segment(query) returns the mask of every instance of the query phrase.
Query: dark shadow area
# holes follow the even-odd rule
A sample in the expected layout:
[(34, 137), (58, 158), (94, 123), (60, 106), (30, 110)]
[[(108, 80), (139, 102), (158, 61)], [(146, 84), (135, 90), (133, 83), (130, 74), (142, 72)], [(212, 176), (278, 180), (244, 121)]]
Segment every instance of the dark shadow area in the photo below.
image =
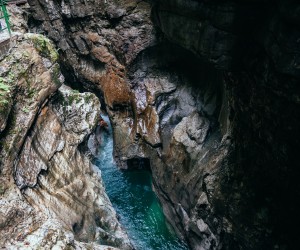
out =
[(72, 225), (72, 229), (75, 234), (76, 235), (80, 234), (81, 231), (83, 227), (84, 223), (84, 218), (82, 218), (80, 222), (77, 222)]
[(151, 170), (150, 164), (150, 160), (147, 158), (131, 158), (133, 159), (128, 159), (127, 162), (128, 169), (126, 170)]

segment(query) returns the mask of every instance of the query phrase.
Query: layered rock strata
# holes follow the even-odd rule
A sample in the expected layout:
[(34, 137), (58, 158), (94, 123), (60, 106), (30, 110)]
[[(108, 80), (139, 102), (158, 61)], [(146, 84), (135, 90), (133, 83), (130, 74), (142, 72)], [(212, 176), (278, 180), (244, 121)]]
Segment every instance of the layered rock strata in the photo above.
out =
[[(299, 36), (299, 16), (300, 5), (295, 1), (266, 1), (262, 2), (248, 1), (241, 3), (233, 1), (171, 1), (159, 0), (153, 12), (153, 16), (157, 24), (168, 39), (190, 51), (203, 60), (224, 71), (222, 80), (226, 90), (223, 106), (219, 121), (221, 126), (224, 141), (227, 135), (231, 142), (229, 155), (213, 176), (202, 175), (205, 186), (203, 187), (208, 199), (201, 194), (199, 199), (204, 203), (197, 208), (197, 214), (188, 209), (187, 214), (189, 218), (195, 216), (208, 225), (204, 227), (202, 221), (196, 230), (203, 236), (209, 231), (221, 237), (219, 243), (206, 248), (251, 249), (294, 248), (297, 243), (296, 230), (291, 220), (300, 221), (296, 209), (295, 200), (299, 199), (299, 185), (296, 180), (299, 176), (295, 149), (300, 147), (298, 123), (300, 117), (299, 108)], [(278, 197), (285, 197), (285, 203)], [(214, 223), (222, 219), (223, 223)], [(212, 187), (207, 189), (207, 183)], [(189, 231), (195, 231), (192, 226)]]
[(91, 93), (80, 93), (62, 85), (63, 80), (57, 60), (58, 55), (51, 42), (42, 35), (30, 34), (20, 35), (18, 42), (9, 55), (1, 61), (1, 107), (1, 133), (0, 164), (1, 168), (0, 177), (0, 246), (9, 249), (23, 248), (40, 249), (88, 249), (113, 249), (117, 248), (126, 249), (132, 249), (126, 234), (121, 227), (101, 181), (101, 174), (93, 167), (82, 146), (96, 126), (100, 109), (100, 103), (97, 97)]
[[(47, 33), (60, 49), (61, 60), (65, 74), (70, 82), (81, 82), (76, 87), (83, 87), (101, 93), (114, 127), (115, 155), (121, 168), (128, 168), (132, 159), (143, 162), (149, 158), (156, 191), (163, 205), (165, 213), (179, 234), (187, 239), (192, 249), (263, 249), (292, 247), (296, 242), (295, 230), (290, 221), (298, 218), (294, 201), (299, 196), (297, 179), (299, 175), (296, 166), (296, 150), (299, 146), (299, 90), (298, 86), (299, 78), (299, 4), (294, 1), (277, 1), (275, 5), (268, 1), (247, 1), (240, 3), (233, 1), (203, 1), (159, 0), (151, 7), (148, 1), (100, 1), (80, 2), (29, 0), (33, 17), (30, 25), (33, 30)], [(150, 11), (159, 30), (155, 29), (150, 17)], [(286, 203), (282, 203), (281, 197), (286, 197)]]

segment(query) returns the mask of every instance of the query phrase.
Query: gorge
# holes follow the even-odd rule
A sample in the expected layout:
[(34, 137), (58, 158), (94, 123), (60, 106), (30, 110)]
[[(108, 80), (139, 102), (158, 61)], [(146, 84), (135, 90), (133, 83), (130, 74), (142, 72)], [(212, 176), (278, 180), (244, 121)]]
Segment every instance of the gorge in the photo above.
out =
[[(187, 249), (184, 243), (170, 235), (171, 245), (144, 245), (132, 241), (132, 231), (123, 216), (132, 221), (138, 220), (134, 211), (121, 209), (112, 192), (124, 192), (132, 187), (129, 182), (120, 183), (121, 179), (136, 173), (136, 178), (150, 182), (137, 168), (152, 174), (152, 185), (167, 220), (180, 238), (185, 240), (189, 249), (297, 249), (299, 215), (296, 207), (300, 190), (297, 152), (299, 148), (300, 94), (300, 4), (295, 0), (246, 0), (242, 2), (231, 0), (88, 0), (28, 0), (28, 4), (11, 7), (13, 29), (18, 32), (16, 45), (0, 62), (0, 83), (8, 87), (0, 89), (0, 246), (9, 249), (30, 248), (38, 249)], [(100, 112), (108, 114), (112, 129), (114, 161), (121, 170), (107, 171), (106, 166), (110, 165), (103, 146), (112, 148), (112, 139), (105, 145), (103, 139), (98, 149), (89, 147), (95, 135)], [(120, 187), (112, 182), (117, 174)], [(141, 185), (146, 193), (152, 188)], [(143, 234), (149, 240), (150, 230)], [(160, 230), (166, 225), (163, 218)]]
[[(177, 238), (175, 233), (166, 222), (160, 205), (151, 187), (151, 173), (148, 169), (140, 170), (145, 166), (140, 164), (141, 162), (135, 164), (136, 170), (122, 172), (115, 164), (113, 160), (113, 141), (110, 127), (108, 132), (99, 133), (95, 136), (101, 137), (100, 149), (97, 140), (93, 134), (88, 142), (92, 152), (95, 152), (95, 159), (94, 163), (101, 170), (102, 178), (106, 188), (106, 191), (115, 209), (120, 217), (120, 221), (128, 233), (129, 238), (132, 240), (133, 247), (136, 249), (186, 249), (188, 248)], [(108, 117), (103, 116), (105, 120), (109, 123)]]

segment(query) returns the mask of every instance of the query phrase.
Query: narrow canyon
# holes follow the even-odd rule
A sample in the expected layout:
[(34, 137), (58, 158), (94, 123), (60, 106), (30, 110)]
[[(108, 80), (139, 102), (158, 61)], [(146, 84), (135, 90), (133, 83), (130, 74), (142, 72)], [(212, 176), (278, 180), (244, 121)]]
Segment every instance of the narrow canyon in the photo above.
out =
[(10, 49), (0, 57), (0, 249), (135, 249), (139, 250), (158, 249), (228, 250), (251, 249), (297, 249), (300, 218), (297, 205), (300, 198), (300, 174), (297, 154), (300, 148), (300, 3), (296, 0), (247, 0), (243, 1), (227, 0), (27, 0), (7, 4), (11, 28)]

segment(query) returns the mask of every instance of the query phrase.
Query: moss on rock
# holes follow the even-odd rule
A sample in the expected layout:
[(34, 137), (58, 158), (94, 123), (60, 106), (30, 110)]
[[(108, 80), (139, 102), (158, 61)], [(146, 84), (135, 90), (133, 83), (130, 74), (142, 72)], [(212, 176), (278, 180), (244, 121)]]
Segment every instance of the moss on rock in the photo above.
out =
[(34, 46), (39, 52), (41, 55), (42, 56), (47, 58), (50, 59), (51, 62), (54, 63), (57, 61), (59, 56), (53, 44), (49, 39), (44, 36), (39, 34), (27, 33), (24, 37), (32, 41)]

